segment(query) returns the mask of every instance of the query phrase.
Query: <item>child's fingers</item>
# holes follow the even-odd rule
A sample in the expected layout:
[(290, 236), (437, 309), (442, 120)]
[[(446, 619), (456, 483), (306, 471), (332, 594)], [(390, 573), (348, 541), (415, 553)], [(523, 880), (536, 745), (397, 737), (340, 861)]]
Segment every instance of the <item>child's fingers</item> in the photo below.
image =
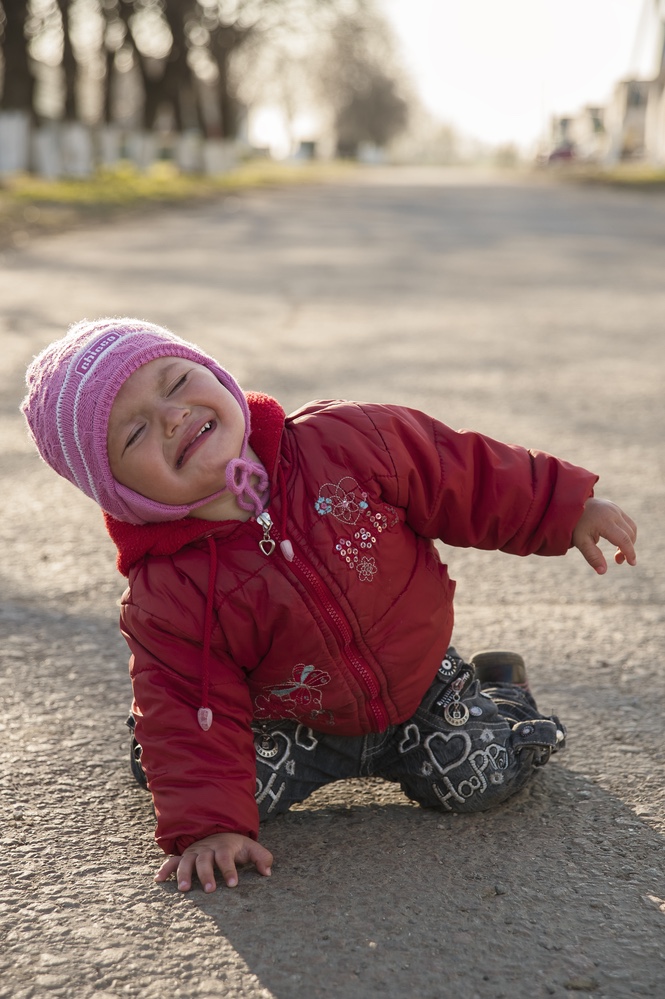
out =
[(617, 552), (614, 558), (618, 565), (626, 561), (631, 565), (636, 565), (636, 555), (634, 543), (636, 539), (636, 530), (635, 525), (626, 518), (626, 522), (614, 525), (603, 534), (609, 542), (617, 546)]
[(634, 522), (622, 509), (612, 502), (591, 497), (587, 502), (573, 533), (573, 543), (587, 561), (598, 574), (604, 574), (607, 569), (607, 563), (598, 545), (600, 538), (607, 540), (617, 548), (614, 557), (616, 564), (627, 562), (631, 565), (636, 565), (635, 543), (637, 536), (637, 528)]
[(242, 864), (253, 863), (261, 875), (270, 876), (273, 859), (272, 853), (260, 844), (245, 837), (231, 835), (221, 846), (217, 846), (216, 837), (211, 837), (205, 843), (202, 841), (187, 849), (182, 856), (171, 856), (165, 860), (155, 877), (156, 881), (163, 882), (176, 871), (179, 891), (188, 891), (191, 887), (192, 877), (195, 872), (205, 892), (210, 893), (216, 890), (214, 867), (218, 867), (227, 886), (234, 887), (238, 884), (236, 861)]
[(215, 860), (228, 887), (235, 887), (238, 882), (238, 875), (235, 860), (242, 864), (253, 863), (261, 875), (270, 876), (273, 856), (267, 849), (257, 842), (251, 842), (236, 853), (229, 848), (218, 849), (215, 853)]
[(238, 877), (233, 852), (227, 848), (219, 849), (215, 852), (215, 860), (225, 882), (228, 887), (235, 887), (238, 882)]
[(181, 891), (188, 891), (191, 887), (192, 875), (196, 858), (194, 854), (185, 853), (182, 857), (178, 858), (177, 877), (178, 889)]
[(267, 876), (271, 876), (271, 868), (273, 861), (273, 856), (271, 852), (264, 847), (259, 842), (254, 842), (248, 850), (248, 860), (254, 864), (261, 875)]
[(179, 856), (171, 856), (166, 859), (155, 876), (155, 881), (162, 882), (168, 879), (177, 869), (181, 859)]
[(207, 849), (196, 856), (196, 872), (205, 893), (215, 892), (216, 888), (216, 883), (214, 874), (213, 863), (215, 856), (212, 850)]
[(617, 545), (617, 552), (615, 556), (615, 560), (617, 564), (621, 564), (625, 561), (634, 566), (636, 563), (636, 555), (634, 547), (631, 543), (621, 543)]
[(582, 541), (577, 544), (578, 549), (590, 566), (599, 574), (604, 574), (607, 569), (606, 559), (597, 544), (590, 538)]

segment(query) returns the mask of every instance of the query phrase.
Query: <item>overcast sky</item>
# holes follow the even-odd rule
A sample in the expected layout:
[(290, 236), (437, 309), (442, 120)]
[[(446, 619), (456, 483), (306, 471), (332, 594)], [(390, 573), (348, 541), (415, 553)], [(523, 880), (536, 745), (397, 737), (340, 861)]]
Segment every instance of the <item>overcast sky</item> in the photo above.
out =
[(653, 75), (659, 44), (658, 8), (665, 7), (665, 0), (379, 0), (396, 31), (404, 63), (415, 82), (424, 105), (441, 120), (454, 125), (466, 133), (492, 143), (515, 142), (528, 149), (545, 134), (550, 115), (572, 113), (586, 104), (605, 104), (617, 80), (633, 74)]

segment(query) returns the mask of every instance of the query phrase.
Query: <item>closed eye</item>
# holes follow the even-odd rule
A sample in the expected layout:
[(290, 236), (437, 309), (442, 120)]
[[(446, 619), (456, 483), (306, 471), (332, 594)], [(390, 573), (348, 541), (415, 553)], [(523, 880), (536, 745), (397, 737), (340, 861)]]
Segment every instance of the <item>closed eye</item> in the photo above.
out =
[(182, 375), (168, 392), (169, 396), (175, 392), (179, 388), (184, 384), (187, 378), (187, 373)]
[(135, 430), (127, 441), (125, 446), (125, 450), (134, 444), (138, 440), (144, 429), (144, 426), (142, 425)]

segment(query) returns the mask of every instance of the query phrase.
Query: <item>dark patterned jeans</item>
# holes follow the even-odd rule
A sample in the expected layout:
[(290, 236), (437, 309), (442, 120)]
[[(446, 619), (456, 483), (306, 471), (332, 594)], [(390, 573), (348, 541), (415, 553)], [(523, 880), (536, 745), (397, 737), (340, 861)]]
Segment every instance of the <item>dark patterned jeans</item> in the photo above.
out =
[(257, 800), (261, 822), (284, 812), (328, 783), (344, 779), (374, 776), (398, 783), (405, 794), (423, 806), (456, 812), (475, 812), (492, 808), (518, 792), (551, 754), (565, 745), (565, 729), (556, 717), (541, 716), (530, 693), (517, 686), (482, 686), (475, 679), (473, 667), (464, 662), (451, 650), (413, 717), (383, 732), (356, 737), (335, 736), (316, 731), (296, 722), (274, 721), (254, 727), (257, 756)]

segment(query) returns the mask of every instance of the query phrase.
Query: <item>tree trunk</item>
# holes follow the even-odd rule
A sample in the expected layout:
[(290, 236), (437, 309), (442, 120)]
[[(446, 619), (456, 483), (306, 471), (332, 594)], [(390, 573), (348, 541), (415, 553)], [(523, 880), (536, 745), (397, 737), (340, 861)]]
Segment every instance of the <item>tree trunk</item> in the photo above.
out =
[(196, 80), (187, 60), (187, 44), (185, 26), (188, 14), (194, 14), (195, 3), (190, 0), (164, 0), (164, 14), (173, 38), (173, 45), (165, 64), (162, 85), (164, 98), (172, 107), (177, 131), (190, 128), (202, 129)]
[(4, 82), (0, 104), (1, 110), (21, 110), (33, 115), (33, 99), (35, 84), (29, 57), (25, 29), (28, 13), (27, 0), (3, 0), (5, 19), (2, 43), (4, 62)]
[(238, 102), (229, 90), (229, 63), (232, 52), (243, 42), (247, 34), (232, 26), (221, 24), (211, 34), (210, 50), (218, 69), (217, 98), (221, 132), (221, 137), (225, 139), (236, 138), (238, 126)]
[[(131, 0), (118, 0), (118, 13), (126, 29), (126, 42), (131, 45), (139, 70), (143, 86), (144, 98), (142, 112), (142, 130), (147, 131), (151, 130), (154, 124), (159, 107), (159, 94), (161, 86), (161, 78), (155, 80), (147, 70), (145, 58), (136, 44), (133, 34), (130, 21), (132, 11)], [(109, 78), (109, 102), (110, 100), (110, 76)]]
[(64, 78), (64, 91), (63, 116), (65, 121), (72, 122), (77, 120), (77, 111), (76, 88), (78, 72), (78, 67), (73, 48), (69, 28), (69, 18), (68, 13), (70, 4), (69, 0), (56, 0), (61, 15), (63, 34), (63, 46), (62, 67)]
[(161, 107), (165, 105), (172, 111), (175, 130), (179, 132), (185, 127), (201, 127), (195, 81), (187, 61), (187, 45), (185, 31), (185, 22), (188, 14), (195, 10), (195, 0), (164, 0), (164, 16), (173, 38), (171, 51), (162, 64), (161, 71), (155, 75), (153, 66), (148, 68), (145, 57), (136, 44), (130, 24), (131, 8), (128, 0), (119, 0), (119, 11), (126, 28), (134, 50), (143, 83), (144, 95), (142, 118), (142, 128), (147, 131), (153, 130)]
[(114, 51), (107, 47), (105, 49), (105, 74), (103, 84), (102, 119), (104, 124), (108, 125), (112, 124), (113, 92), (113, 86), (115, 55)]

